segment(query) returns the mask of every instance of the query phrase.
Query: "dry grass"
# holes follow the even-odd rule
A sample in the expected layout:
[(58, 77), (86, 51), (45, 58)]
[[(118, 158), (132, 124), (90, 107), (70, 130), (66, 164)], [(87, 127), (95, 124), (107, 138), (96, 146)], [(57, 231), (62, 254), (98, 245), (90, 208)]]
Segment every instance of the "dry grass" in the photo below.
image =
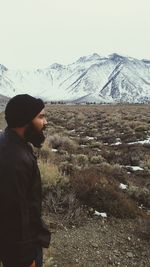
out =
[(99, 168), (91, 168), (83, 170), (79, 171), (76, 171), (71, 178), (71, 183), (72, 187), (76, 193), (77, 196), (83, 204), (95, 210), (102, 212), (107, 212), (108, 216), (112, 216), (122, 218), (133, 218), (140, 214), (140, 212), (134, 201), (133, 201), (123, 192), (119, 188), (118, 183), (113, 176), (111, 178), (105, 174), (103, 174)]
[(61, 178), (61, 175), (58, 169), (57, 165), (52, 164), (48, 164), (40, 160), (38, 166), (39, 164), (39, 167), (41, 174), (42, 183), (47, 186), (56, 185)]

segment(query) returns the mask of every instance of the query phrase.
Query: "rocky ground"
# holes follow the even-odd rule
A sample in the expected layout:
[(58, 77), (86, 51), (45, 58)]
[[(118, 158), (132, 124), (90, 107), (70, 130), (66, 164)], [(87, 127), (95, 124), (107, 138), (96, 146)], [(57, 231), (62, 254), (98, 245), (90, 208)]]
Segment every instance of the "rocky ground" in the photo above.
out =
[(147, 228), (144, 223), (137, 220), (125, 220), (109, 218), (104, 219), (99, 217), (90, 218), (78, 225), (66, 226), (58, 218), (52, 219), (50, 225), (52, 233), (51, 247), (44, 251), (44, 267), (80, 267), (107, 267), (116, 266), (127, 267), (131, 266), (144, 267), (142, 266), (150, 267), (150, 252), (149, 247), (150, 241)]

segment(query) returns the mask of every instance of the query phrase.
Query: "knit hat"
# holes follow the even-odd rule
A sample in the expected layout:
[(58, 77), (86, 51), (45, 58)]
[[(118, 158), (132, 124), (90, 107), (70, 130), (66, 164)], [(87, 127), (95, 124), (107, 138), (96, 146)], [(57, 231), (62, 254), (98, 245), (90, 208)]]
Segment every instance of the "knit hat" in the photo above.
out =
[(44, 102), (40, 99), (35, 98), (27, 94), (19, 94), (21, 95), (16, 95), (16, 96), (10, 99), (6, 106), (5, 111), (5, 118), (8, 125), (8, 127), (14, 128), (17, 127), (22, 127), (24, 126), (33, 120), (33, 119), (44, 107)]

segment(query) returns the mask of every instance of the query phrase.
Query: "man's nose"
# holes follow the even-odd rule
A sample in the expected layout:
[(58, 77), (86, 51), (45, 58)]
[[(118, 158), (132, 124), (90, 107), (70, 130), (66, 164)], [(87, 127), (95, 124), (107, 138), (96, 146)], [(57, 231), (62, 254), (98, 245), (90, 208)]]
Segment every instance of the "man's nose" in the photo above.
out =
[(47, 125), (48, 123), (45, 117), (44, 119), (44, 125)]

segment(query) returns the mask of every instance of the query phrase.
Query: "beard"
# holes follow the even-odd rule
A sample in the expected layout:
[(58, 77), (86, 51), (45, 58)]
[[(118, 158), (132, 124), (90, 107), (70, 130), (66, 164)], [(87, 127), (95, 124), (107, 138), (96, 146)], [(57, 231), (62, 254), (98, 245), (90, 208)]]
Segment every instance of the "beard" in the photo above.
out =
[(43, 143), (45, 139), (45, 137), (43, 131), (44, 130), (46, 129), (45, 125), (41, 130), (37, 129), (37, 127), (31, 122), (30, 122), (27, 127), (24, 134), (24, 138), (26, 142), (29, 142), (33, 144), (33, 146), (38, 147), (36, 148), (41, 148)]

